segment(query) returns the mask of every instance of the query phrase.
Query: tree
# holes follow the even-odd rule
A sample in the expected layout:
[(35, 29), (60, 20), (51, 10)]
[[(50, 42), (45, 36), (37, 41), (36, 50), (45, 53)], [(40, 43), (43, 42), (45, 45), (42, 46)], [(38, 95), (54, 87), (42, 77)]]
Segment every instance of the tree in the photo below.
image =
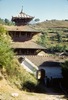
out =
[(33, 21), (38, 22), (41, 20), (38, 18), (37, 18)]
[(5, 24), (9, 25), (9, 20), (5, 18)]
[(4, 20), (0, 18), (0, 24), (4, 24)]
[(6, 18), (5, 17), (4, 24), (9, 25), (14, 25), (14, 23)]
[(7, 33), (6, 35), (7, 31), (1, 26), (0, 27), (0, 66), (5, 66), (6, 68), (7, 69), (10, 65), (11, 67), (12, 58), (13, 60), (13, 55), (14, 55), (12, 50), (10, 46), (11, 40), (10, 41), (10, 37)]
[(62, 42), (62, 38), (61, 34), (57, 32), (57, 39), (59, 43)]
[(0, 24), (5, 25), (3, 24), (8, 25), (14, 25), (16, 24), (6, 18), (5, 19), (1, 19), (0, 17)]
[(42, 32), (42, 34), (39, 38), (38, 43), (42, 44), (43, 46), (47, 46), (48, 42), (47, 32), (46, 34), (46, 32)]

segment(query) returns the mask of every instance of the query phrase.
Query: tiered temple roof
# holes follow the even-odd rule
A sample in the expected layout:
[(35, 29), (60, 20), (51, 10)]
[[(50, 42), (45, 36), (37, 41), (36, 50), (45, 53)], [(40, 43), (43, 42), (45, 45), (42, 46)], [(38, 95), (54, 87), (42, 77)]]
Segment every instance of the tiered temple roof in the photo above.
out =
[(15, 48), (27, 49), (42, 49), (40, 50), (46, 49), (40, 45), (39, 45), (36, 43), (31, 41), (27, 41), (25, 42), (13, 42), (12, 44), (12, 48), (13, 48), (17, 49)]
[(41, 32), (28, 25), (23, 25), (25, 26), (4, 26), (6, 27), (8, 31), (15, 31), (28, 32), (35, 32), (36, 33)]
[(35, 29), (31, 26), (28, 24), (34, 17), (31, 16), (24, 13), (22, 9), (18, 16), (14, 17), (12, 17), (12, 21), (14, 21), (16, 25), (14, 26), (4, 26), (6, 27), (8, 31), (10, 36), (11, 36), (13, 41), (11, 45), (11, 47), (15, 50), (13, 51), (17, 53), (15, 54), (22, 55), (35, 55), (40, 51), (45, 49), (45, 48), (41, 46), (36, 43), (36, 38), (39, 36), (37, 36), (40, 32), (41, 34), (41, 32)]
[(34, 17), (31, 16), (26, 14), (27, 13), (22, 12), (24, 11), (22, 9), (21, 11), (18, 15), (18, 16), (13, 17), (12, 15), (12, 21), (14, 21), (16, 25), (25, 25), (29, 23)]

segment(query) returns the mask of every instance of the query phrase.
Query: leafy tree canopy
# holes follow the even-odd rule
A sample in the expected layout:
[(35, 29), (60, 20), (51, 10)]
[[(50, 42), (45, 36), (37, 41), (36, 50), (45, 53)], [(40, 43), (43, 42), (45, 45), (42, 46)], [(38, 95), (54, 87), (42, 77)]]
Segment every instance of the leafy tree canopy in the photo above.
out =
[(8, 20), (7, 18), (3, 19), (0, 18), (0, 24), (5, 25), (3, 24), (8, 25), (14, 25), (14, 23), (13, 22)]
[(10, 65), (13, 58), (13, 53), (10, 46), (10, 38), (8, 34), (6, 34), (7, 32), (1, 25), (0, 28), (0, 66), (5, 66), (6, 67)]

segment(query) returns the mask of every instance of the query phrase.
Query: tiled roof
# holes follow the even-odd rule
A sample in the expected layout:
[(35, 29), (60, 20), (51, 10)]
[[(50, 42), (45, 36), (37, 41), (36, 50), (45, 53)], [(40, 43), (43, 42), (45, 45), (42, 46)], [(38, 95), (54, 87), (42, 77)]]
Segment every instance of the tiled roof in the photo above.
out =
[(8, 31), (16, 31), (29, 32), (39, 32), (39, 31), (28, 25), (24, 25), (26, 26), (5, 26), (5, 29), (6, 27)]
[(60, 63), (64, 62), (61, 60), (59, 61), (58, 59), (60, 58), (56, 57), (57, 58), (50, 56), (45, 55), (47, 56), (40, 56), (36, 55), (38, 56), (24, 56), (37, 66), (40, 67), (38, 66), (49, 67), (60, 67)]
[(14, 18), (35, 18), (31, 16), (26, 14), (27, 13), (25, 13), (21, 11), (17, 16), (13, 17)]
[(13, 47), (11, 48), (16, 48), (29, 49), (45, 49), (45, 48), (41, 46), (34, 42), (30, 41), (25, 41), (27, 42), (13, 42), (11, 46)]

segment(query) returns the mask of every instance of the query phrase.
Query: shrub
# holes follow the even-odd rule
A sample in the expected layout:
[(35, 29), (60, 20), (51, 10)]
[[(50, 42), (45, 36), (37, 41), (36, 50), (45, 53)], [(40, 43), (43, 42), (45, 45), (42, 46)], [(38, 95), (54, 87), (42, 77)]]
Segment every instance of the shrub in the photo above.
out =
[(66, 46), (64, 45), (58, 44), (56, 46), (52, 46), (48, 49), (52, 52), (64, 52), (66, 50)]
[(7, 70), (9, 68), (10, 70), (10, 66), (11, 66), (14, 54), (10, 46), (11, 40), (10, 41), (10, 37), (7, 33), (6, 35), (7, 31), (1, 26), (0, 27), (0, 66), (4, 66)]
[(34, 92), (35, 90), (35, 84), (34, 83), (30, 81), (26, 81), (23, 85), (22, 83), (22, 89), (27, 91), (30, 92)]
[(38, 43), (46, 47), (47, 47), (48, 43), (48, 39), (47, 34), (46, 32), (42, 32), (42, 34), (39, 38), (37, 42)]
[(62, 37), (61, 33), (56, 32), (57, 36), (57, 39), (59, 43), (62, 42)]

